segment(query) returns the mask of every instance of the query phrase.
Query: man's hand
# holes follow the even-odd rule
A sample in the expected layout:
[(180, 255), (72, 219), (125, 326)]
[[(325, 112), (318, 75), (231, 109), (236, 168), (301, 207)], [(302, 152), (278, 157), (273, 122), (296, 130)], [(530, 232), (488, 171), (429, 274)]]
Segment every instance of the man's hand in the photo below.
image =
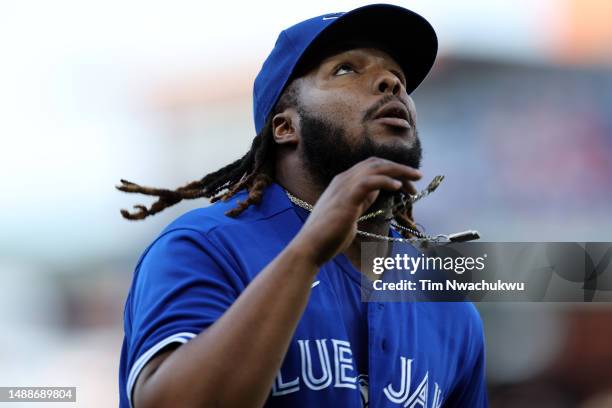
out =
[(319, 266), (347, 248), (355, 237), (357, 229), (357, 220), (374, 202), (382, 189), (392, 191), (397, 191), (401, 189), (410, 194), (415, 194), (416, 190), (411, 182), (421, 179), (422, 174), (414, 168), (376, 157), (372, 157), (355, 165), (348, 170), (337, 175), (321, 195), (307, 221), (290, 245), (297, 248)]

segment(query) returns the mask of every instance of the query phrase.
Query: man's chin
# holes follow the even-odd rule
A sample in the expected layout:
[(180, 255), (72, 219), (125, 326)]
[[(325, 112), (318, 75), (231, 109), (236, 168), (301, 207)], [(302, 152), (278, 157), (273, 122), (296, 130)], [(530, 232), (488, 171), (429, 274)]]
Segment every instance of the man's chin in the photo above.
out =
[(374, 135), (368, 136), (369, 142), (365, 143), (370, 154), (375, 156), (418, 169), (421, 164), (421, 146), (418, 137), (402, 138), (392, 135), (386, 134), (384, 135)]
[(418, 169), (420, 167), (421, 157), (421, 153), (420, 146), (408, 145), (396, 142), (394, 143), (377, 143), (375, 147), (370, 151), (372, 156), (378, 157)]

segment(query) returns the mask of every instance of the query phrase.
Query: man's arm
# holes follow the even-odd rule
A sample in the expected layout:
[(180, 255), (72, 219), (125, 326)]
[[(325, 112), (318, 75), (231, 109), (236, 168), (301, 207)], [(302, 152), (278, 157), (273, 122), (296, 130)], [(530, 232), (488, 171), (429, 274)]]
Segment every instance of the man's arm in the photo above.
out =
[(402, 188), (414, 193), (410, 182), (422, 177), (417, 170), (382, 159), (373, 158), (364, 161), (335, 177), (318, 201), (304, 226), (287, 247), (257, 275), (237, 299), (217, 321), (193, 339), (175, 350), (167, 350), (150, 361), (139, 375), (134, 389), (133, 400), (135, 408), (162, 407), (261, 407), (264, 403), (287, 350), (296, 327), (307, 304), (312, 282), (321, 265), (348, 247), (356, 235), (356, 220), (376, 199), (381, 189), (396, 191)]

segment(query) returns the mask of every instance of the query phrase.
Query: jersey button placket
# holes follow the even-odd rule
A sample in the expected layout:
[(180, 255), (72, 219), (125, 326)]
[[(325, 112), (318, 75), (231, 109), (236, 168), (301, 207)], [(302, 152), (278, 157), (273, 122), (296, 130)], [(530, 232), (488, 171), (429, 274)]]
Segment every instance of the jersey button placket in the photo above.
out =
[[(382, 337), (380, 339), (380, 348), (384, 353), (387, 349), (387, 343), (386, 338)], [(377, 306), (378, 311), (382, 313), (384, 309), (385, 306), (384, 303), (378, 301)]]

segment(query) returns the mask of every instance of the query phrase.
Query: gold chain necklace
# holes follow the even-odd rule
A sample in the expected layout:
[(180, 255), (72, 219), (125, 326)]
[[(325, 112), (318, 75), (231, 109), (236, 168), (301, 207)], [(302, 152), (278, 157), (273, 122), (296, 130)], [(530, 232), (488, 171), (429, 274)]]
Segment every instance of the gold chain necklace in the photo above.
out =
[[(435, 236), (437, 237), (428, 236), (414, 229), (407, 227), (405, 227), (395, 223), (391, 223), (391, 226), (402, 229), (404, 229), (418, 237), (419, 238), (407, 238), (393, 237), (372, 233), (357, 229), (356, 233), (361, 236), (382, 240), (396, 242), (410, 242), (410, 243), (426, 241), (434, 241), (439, 242), (443, 236)], [(286, 193), (291, 202), (300, 207), (310, 212), (313, 210), (313, 206), (305, 201), (293, 196), (289, 191), (285, 190)], [(357, 219), (357, 223), (380, 215), (385, 214), (386, 210), (381, 209), (364, 215)]]
[[(398, 224), (395, 222), (389, 222), (393, 228), (407, 231), (417, 238), (404, 238), (392, 237), (368, 232), (357, 229), (357, 234), (361, 236), (387, 241), (400, 242), (406, 242), (416, 244), (422, 244), (428, 242), (436, 243), (447, 242), (462, 242), (479, 239), (480, 237), (478, 231), (470, 230), (447, 235), (441, 234), (433, 236), (425, 234), (415, 229)], [(413, 204), (417, 201), (435, 191), (445, 177), (441, 175), (437, 175), (429, 184), (426, 188), (414, 195), (403, 196), (400, 202), (391, 207), (391, 211)], [(293, 196), (290, 192), (285, 189), (286, 194), (292, 203), (310, 212), (313, 210), (313, 206), (305, 201)], [(385, 214), (387, 210), (382, 209), (363, 215), (357, 219), (357, 223)]]

